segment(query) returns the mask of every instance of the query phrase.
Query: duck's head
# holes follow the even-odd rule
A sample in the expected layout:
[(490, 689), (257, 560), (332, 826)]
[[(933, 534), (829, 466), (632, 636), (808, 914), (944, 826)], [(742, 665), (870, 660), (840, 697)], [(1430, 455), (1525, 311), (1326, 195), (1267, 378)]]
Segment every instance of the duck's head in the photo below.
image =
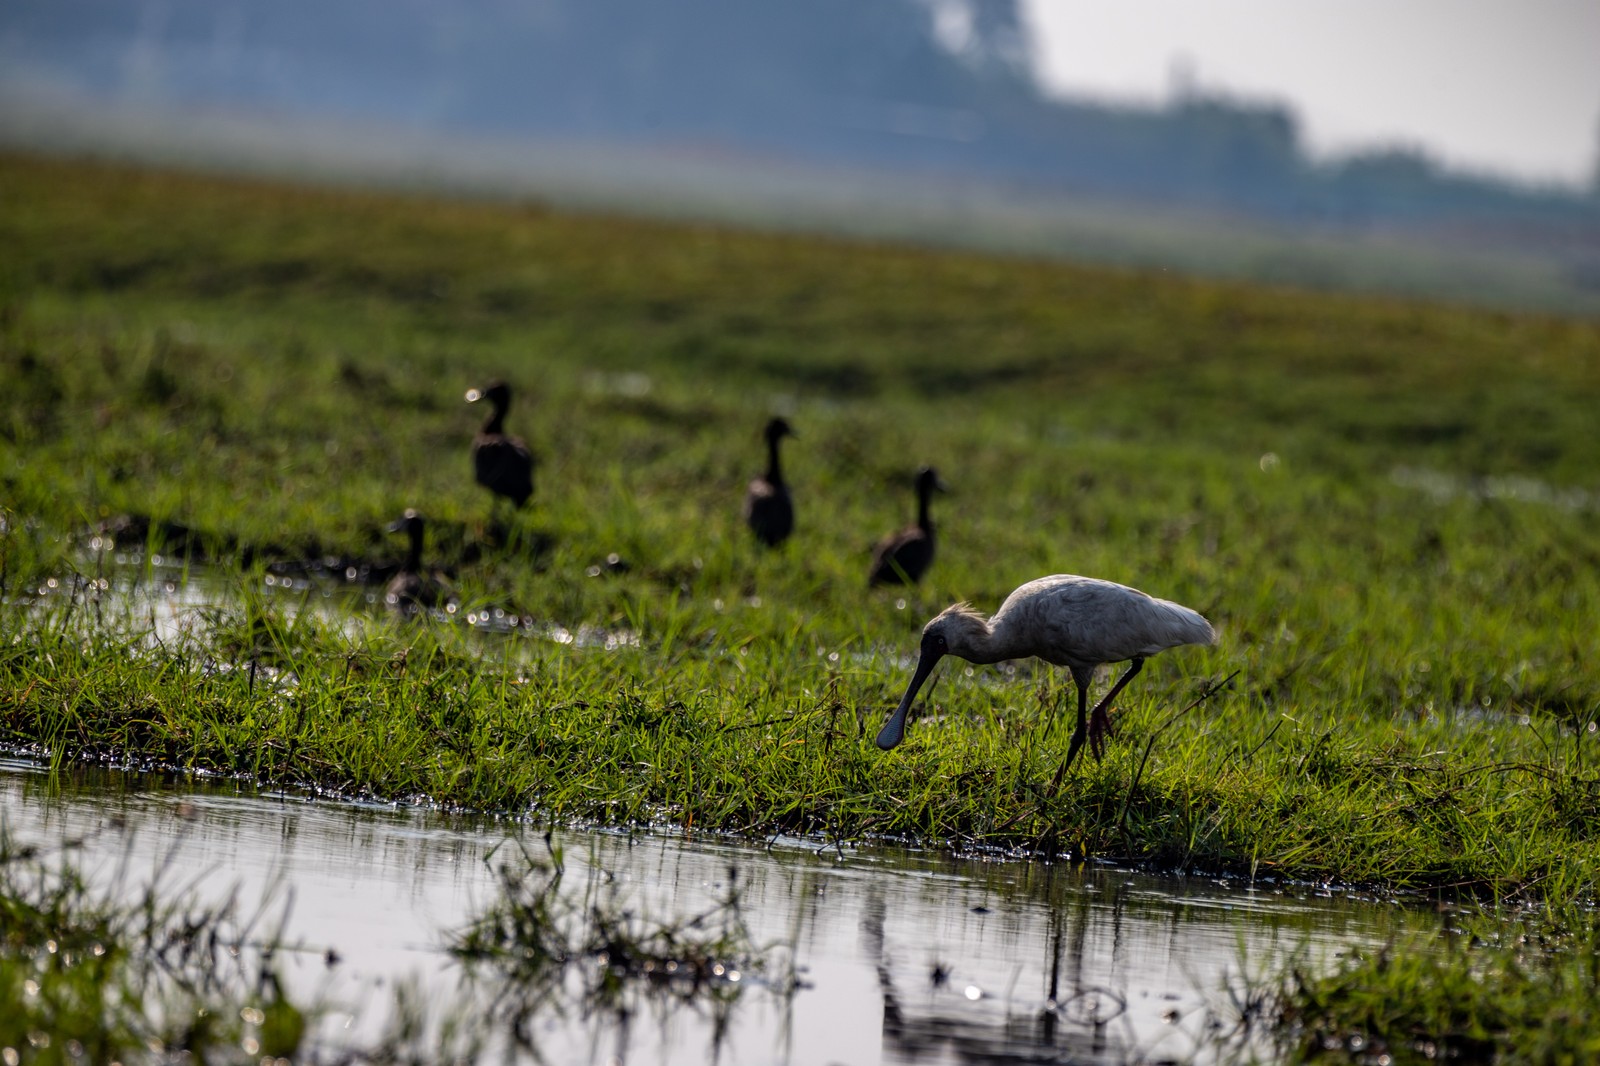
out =
[(767, 424), (763, 433), (769, 443), (775, 443), (782, 438), (796, 435), (787, 420), (781, 417), (773, 417)]
[(467, 402), (472, 403), (487, 400), (496, 408), (503, 409), (509, 405), (510, 397), (510, 387), (503, 381), (497, 379), (491, 381), (481, 388), (473, 388), (468, 390), (465, 396)]
[(394, 533), (406, 533), (419, 536), (424, 526), (424, 518), (416, 509), (407, 508), (401, 517), (386, 527), (387, 532)]

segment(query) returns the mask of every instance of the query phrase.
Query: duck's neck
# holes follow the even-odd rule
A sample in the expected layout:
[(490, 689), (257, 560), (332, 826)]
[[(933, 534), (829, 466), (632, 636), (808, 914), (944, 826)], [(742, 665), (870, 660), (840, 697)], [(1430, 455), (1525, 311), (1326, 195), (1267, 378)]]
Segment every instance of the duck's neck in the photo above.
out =
[(932, 486), (925, 484), (920, 484), (918, 490), (918, 514), (917, 525), (924, 532), (931, 535), (933, 530), (930, 514), (930, 503), (932, 491)]
[(780, 439), (777, 435), (768, 436), (768, 464), (765, 478), (770, 484), (777, 486), (783, 484), (779, 451), (779, 443)]
[(413, 524), (408, 528), (409, 548), (404, 570), (415, 573), (420, 571), (423, 545), (423, 528), (418, 524)]
[(506, 412), (506, 406), (503, 402), (495, 401), (491, 411), (482, 428), (482, 433), (492, 435), (501, 435), (503, 431), (503, 422)]

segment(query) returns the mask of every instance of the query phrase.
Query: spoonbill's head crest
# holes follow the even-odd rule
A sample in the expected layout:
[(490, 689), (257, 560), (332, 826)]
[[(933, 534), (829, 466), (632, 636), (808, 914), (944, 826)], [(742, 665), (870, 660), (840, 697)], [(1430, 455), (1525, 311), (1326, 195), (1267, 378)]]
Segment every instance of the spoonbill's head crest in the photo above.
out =
[(965, 602), (953, 605), (928, 622), (923, 631), (921, 647), (922, 656), (936, 659), (946, 654), (954, 654), (965, 657), (964, 653), (976, 647), (979, 640), (988, 633), (988, 624), (985, 616)]
[(928, 623), (923, 630), (919, 658), (912, 677), (898, 706), (877, 736), (876, 743), (880, 749), (888, 750), (898, 745), (904, 736), (909, 711), (917, 693), (940, 659), (947, 654), (963, 655), (977, 646), (978, 634), (987, 634), (988, 628), (984, 616), (964, 602), (947, 609)]

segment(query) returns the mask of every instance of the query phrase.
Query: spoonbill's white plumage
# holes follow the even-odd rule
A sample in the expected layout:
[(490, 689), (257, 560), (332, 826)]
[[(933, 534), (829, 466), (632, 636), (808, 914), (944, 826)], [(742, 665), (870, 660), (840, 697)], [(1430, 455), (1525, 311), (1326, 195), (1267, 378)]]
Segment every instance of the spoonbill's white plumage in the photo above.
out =
[[(1033, 580), (1015, 589), (989, 619), (965, 603), (953, 605), (930, 621), (923, 630), (918, 663), (902, 700), (877, 737), (878, 746), (887, 751), (903, 739), (909, 710), (918, 691), (940, 658), (948, 653), (978, 664), (1033, 656), (1070, 670), (1078, 692), (1078, 721), (1056, 783), (1070, 765), (1088, 735), (1098, 756), (1108, 724), (1106, 710), (1115, 696), (1142, 667), (1144, 658), (1174, 646), (1216, 644), (1216, 632), (1203, 616), (1189, 608), (1111, 581), (1073, 575), (1054, 575)], [(1129, 661), (1131, 665), (1090, 712), (1087, 707), (1087, 694), (1097, 665)]]

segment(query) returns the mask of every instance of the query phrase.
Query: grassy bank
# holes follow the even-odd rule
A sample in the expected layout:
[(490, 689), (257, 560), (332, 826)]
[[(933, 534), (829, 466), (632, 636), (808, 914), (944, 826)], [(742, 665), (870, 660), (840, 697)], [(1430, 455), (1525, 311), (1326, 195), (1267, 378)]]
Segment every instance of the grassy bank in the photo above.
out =
[(1591, 1007), (1600, 988), (1600, 929), (1592, 910), (1468, 918), (1447, 931), (1442, 942), (1399, 943), (1366, 956), (1350, 956), (1331, 973), (1312, 973), (1294, 967), (1262, 984), (1250, 1001), (1273, 1026), (1275, 1051), (1285, 1061), (1422, 1063), (1448, 1061), (1515, 1063), (1578, 1063), (1592, 1061), (1600, 1051), (1600, 1026)]
[[(1593, 324), (540, 210), (311, 190), (10, 157), (0, 161), (0, 369), (0, 502), (5, 507), (1, 738), (70, 758), (111, 753), (386, 796), (751, 832), (886, 833), (934, 843), (1124, 854), (1155, 863), (1570, 898), (1593, 893), (1600, 811), (1592, 728), (1600, 701), (1592, 635), (1600, 594), (1596, 539), (1600, 329)], [(1046, 671), (945, 668), (905, 746), (885, 756), (869, 740), (905, 682), (920, 623), (956, 598), (990, 609), (1020, 581), (1051, 571), (1107, 576), (1201, 608), (1222, 630), (1220, 647), (1166, 653), (1124, 694), (1113, 753), (1044, 796), (1067, 734), (1039, 728), (1071, 683)], [(380, 530), (407, 505), (430, 516), (430, 557), (453, 570), (464, 611), (496, 605), (548, 625), (623, 637), (613, 648), (477, 638), (448, 621), (347, 631), (262, 588), (265, 566), (332, 556), (349, 565), (394, 562), (401, 547)], [(17, 598), (46, 577), (106, 576), (88, 544), (111, 521), (130, 550), (204, 560), (226, 593), (216, 636), (191, 647), (151, 647), (138, 613), (51, 593), (35, 608)], [(540, 455), (533, 506), (501, 544), (465, 456), (478, 414), (460, 395), (494, 373), (520, 388), (509, 422)], [(942, 552), (925, 584), (907, 595), (865, 589), (866, 547), (909, 517), (911, 472), (934, 462), (954, 491), (938, 501)], [(756, 552), (736, 513), (745, 480), (759, 469), (759, 425), (776, 411), (800, 430), (788, 453), (800, 529), (782, 552)], [(1237, 677), (1163, 733), (1168, 717), (1235, 670)], [(250, 662), (285, 670), (293, 683), (268, 684)]]

